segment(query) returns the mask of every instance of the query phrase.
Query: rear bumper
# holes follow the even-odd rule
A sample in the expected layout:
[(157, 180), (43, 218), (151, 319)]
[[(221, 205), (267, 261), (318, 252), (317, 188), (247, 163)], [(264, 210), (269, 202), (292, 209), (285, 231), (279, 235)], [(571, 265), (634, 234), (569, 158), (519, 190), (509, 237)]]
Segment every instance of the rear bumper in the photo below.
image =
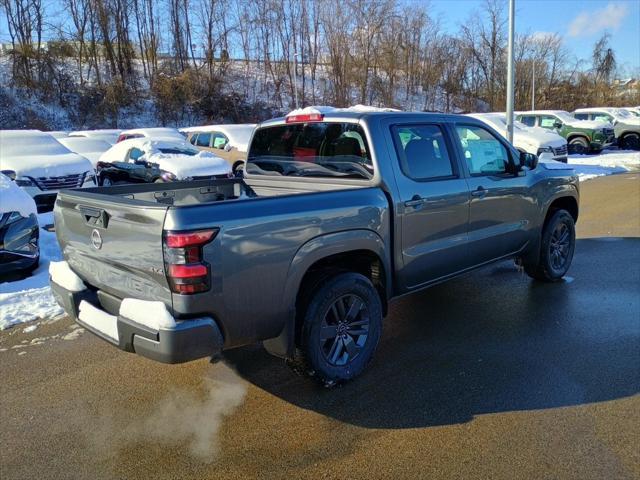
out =
[(219, 328), (214, 319), (210, 318), (202, 318), (177, 322), (176, 328), (155, 330), (140, 324), (120, 315), (116, 315), (118, 338), (113, 338), (94, 327), (79, 319), (79, 306), (82, 301), (88, 302), (98, 309), (106, 313), (103, 305), (113, 301), (113, 297), (107, 299), (104, 294), (87, 289), (77, 292), (72, 292), (54, 282), (50, 281), (53, 294), (60, 306), (79, 324), (99, 337), (124, 351), (135, 353), (162, 363), (181, 363), (205, 357), (218, 355), (222, 351), (223, 337)]

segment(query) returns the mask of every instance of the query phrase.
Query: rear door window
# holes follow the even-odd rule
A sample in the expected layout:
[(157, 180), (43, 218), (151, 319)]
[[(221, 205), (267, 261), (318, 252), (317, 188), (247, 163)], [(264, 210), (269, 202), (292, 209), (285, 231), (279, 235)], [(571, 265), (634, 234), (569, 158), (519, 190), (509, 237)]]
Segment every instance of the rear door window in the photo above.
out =
[(205, 133), (199, 133), (195, 144), (196, 146), (205, 147), (210, 147), (211, 137), (211, 133), (207, 132), (203, 132)]
[(529, 116), (524, 116), (520, 117), (520, 122), (521, 122), (530, 127), (534, 127), (535, 125), (535, 121), (536, 117), (534, 116)]
[(374, 173), (373, 165), (364, 130), (358, 124), (344, 123), (315, 122), (280, 125), (262, 128), (256, 131), (252, 140), (246, 166), (246, 173), (254, 175), (316, 177), (324, 178), (371, 179)]
[(424, 180), (453, 177), (454, 171), (443, 133), (440, 127), (436, 125), (404, 125), (392, 127), (393, 137), (403, 173), (414, 180)]

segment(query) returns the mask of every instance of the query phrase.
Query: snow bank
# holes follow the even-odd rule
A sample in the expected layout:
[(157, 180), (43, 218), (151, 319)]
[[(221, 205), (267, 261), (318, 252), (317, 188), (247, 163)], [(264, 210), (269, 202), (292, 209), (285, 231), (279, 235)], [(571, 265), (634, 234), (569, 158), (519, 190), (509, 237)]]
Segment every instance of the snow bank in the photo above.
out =
[[(40, 264), (30, 277), (17, 281), (0, 284), (0, 306), (2, 314), (0, 316), (0, 331), (14, 325), (45, 318), (50, 319), (64, 314), (63, 309), (58, 305), (53, 296), (49, 284), (49, 265), (51, 261), (60, 261), (62, 257), (55, 234), (41, 228), (39, 244), (40, 248)], [(41, 227), (53, 223), (53, 213), (38, 214), (39, 223)]]
[(624, 150), (606, 150), (599, 154), (589, 155), (569, 155), (569, 164), (574, 165), (588, 165), (613, 168), (620, 167), (629, 170), (640, 168), (640, 151)]
[(117, 341), (119, 340), (117, 325), (117, 317), (100, 310), (84, 300), (80, 302), (79, 309), (79, 319), (87, 325), (109, 337)]
[(176, 324), (175, 320), (171, 314), (167, 311), (165, 304), (159, 301), (147, 301), (130, 298), (125, 298), (121, 303), (119, 312), (120, 316), (127, 318), (135, 322), (146, 326), (155, 330), (175, 328)]
[(51, 278), (55, 283), (72, 292), (79, 292), (87, 288), (79, 276), (73, 272), (66, 261), (61, 261), (59, 262), (51, 262), (50, 264), (49, 271)]
[(567, 164), (544, 158), (539, 159), (540, 165), (547, 169), (573, 169), (581, 181), (584, 181), (595, 178), (620, 173), (624, 173), (640, 169), (640, 152), (620, 150), (605, 150), (603, 153), (595, 155), (570, 155)]
[(32, 197), (19, 187), (11, 180), (6, 176), (0, 173), (0, 213), (17, 212), (23, 217), (28, 217), (32, 214), (37, 214), (37, 211), (35, 203)]

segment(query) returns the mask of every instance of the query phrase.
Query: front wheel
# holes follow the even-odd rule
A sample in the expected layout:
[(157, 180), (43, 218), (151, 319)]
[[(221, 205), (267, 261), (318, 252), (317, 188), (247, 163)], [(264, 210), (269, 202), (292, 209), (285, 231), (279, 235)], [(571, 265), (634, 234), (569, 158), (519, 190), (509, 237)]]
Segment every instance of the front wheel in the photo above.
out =
[(524, 269), (528, 275), (537, 280), (547, 282), (556, 282), (562, 279), (568, 270), (571, 264), (575, 248), (575, 223), (573, 217), (565, 210), (560, 209), (553, 213), (546, 223), (543, 229), (539, 254), (536, 263), (524, 263)]
[(569, 140), (569, 145), (574, 153), (579, 154), (585, 154), (589, 152), (589, 143), (586, 138), (581, 137), (577, 137)]
[(324, 384), (329, 386), (339, 382), (347, 381), (359, 375), (370, 362), (379, 341), (382, 325), (382, 307), (379, 295), (372, 283), (367, 277), (356, 273), (342, 273), (327, 279), (317, 290), (309, 301), (304, 317), (301, 351), (309, 368)]

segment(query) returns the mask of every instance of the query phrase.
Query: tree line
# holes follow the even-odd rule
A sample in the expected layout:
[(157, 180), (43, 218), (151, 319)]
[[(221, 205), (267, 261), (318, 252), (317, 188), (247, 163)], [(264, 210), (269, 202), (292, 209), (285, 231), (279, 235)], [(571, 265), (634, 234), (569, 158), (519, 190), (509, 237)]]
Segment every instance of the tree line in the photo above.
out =
[[(427, 2), (405, 0), (61, 0), (52, 4), (38, 0), (0, 0), (11, 41), (9, 87), (55, 102), (73, 111), (78, 124), (116, 123), (124, 108), (147, 108), (150, 101), (160, 123), (173, 124), (191, 120), (232, 121), (254, 120), (298, 105), (327, 104), (343, 106), (359, 103), (428, 111), (504, 111), (506, 86), (506, 2), (489, 0), (453, 33), (444, 30), (431, 13)], [(617, 61), (606, 34), (594, 46), (591, 60), (575, 60), (558, 34), (518, 34), (515, 52), (515, 108), (528, 109), (534, 100), (536, 108), (573, 109), (580, 106), (640, 104), (640, 91), (622, 94), (611, 84), (617, 72)], [(53, 14), (53, 8), (64, 11), (60, 17)]]

